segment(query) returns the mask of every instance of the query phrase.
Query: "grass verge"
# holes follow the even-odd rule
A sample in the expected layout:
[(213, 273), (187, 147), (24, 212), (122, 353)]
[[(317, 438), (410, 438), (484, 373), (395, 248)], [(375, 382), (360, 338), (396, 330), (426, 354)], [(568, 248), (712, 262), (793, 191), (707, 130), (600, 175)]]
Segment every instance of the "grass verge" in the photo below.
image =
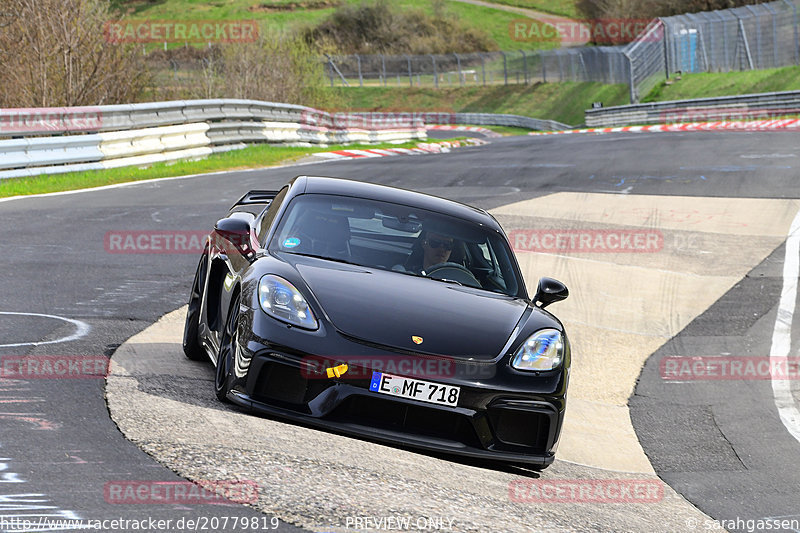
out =
[(779, 68), (750, 71), (722, 73), (706, 73), (684, 74), (681, 80), (673, 80), (669, 85), (663, 82), (656, 86), (642, 101), (649, 102), (698, 98), (782, 91), (800, 90), (800, 65)]
[(338, 91), (335, 100), (341, 102), (339, 111), (426, 111), (453, 112), (478, 112), (515, 114), (544, 119), (550, 119), (571, 125), (583, 124), (584, 120), (584, 110), (591, 107), (592, 102), (602, 101), (605, 106), (628, 104), (628, 89), (626, 85), (609, 85), (593, 82), (564, 82), (556, 83), (525, 85), (460, 87), (436, 89), (430, 88), (386, 88), (374, 87), (329, 89)]
[(212, 155), (205, 159), (194, 161), (180, 161), (172, 163), (158, 163), (146, 168), (130, 167), (19, 178), (0, 180), (0, 197), (6, 197), (73, 190), (166, 177), (180, 176), (225, 170), (234, 170), (272, 166), (292, 162), (314, 153), (346, 149), (373, 148), (408, 148), (416, 146), (418, 142), (411, 142), (402, 144), (340, 145), (332, 145), (325, 148), (264, 145), (256, 145), (243, 149)]

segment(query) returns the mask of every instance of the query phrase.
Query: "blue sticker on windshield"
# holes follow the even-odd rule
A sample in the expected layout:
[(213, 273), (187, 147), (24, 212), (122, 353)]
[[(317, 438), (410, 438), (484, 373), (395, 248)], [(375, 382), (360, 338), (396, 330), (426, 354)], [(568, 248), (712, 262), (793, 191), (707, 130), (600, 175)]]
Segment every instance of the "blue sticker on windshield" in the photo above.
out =
[(283, 246), (286, 248), (293, 248), (299, 245), (301, 241), (300, 240), (299, 238), (298, 238), (291, 237), (284, 240)]

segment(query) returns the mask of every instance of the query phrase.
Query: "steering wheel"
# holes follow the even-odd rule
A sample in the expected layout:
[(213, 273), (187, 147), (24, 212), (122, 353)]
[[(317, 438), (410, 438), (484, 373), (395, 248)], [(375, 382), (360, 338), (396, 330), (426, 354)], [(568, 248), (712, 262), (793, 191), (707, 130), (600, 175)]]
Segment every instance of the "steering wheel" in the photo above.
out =
[(482, 288), (481, 284), (475, 277), (470, 270), (463, 265), (453, 262), (446, 262), (433, 265), (425, 270), (426, 276), (436, 279), (452, 281), (475, 288)]

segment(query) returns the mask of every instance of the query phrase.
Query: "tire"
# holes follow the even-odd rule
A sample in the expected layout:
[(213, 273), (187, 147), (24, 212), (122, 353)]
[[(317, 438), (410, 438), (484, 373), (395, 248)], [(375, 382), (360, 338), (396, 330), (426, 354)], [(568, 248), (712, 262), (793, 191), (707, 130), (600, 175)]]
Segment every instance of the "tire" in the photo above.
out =
[(199, 332), (200, 314), (207, 267), (207, 257), (205, 254), (199, 262), (193, 283), (189, 300), (187, 314), (185, 324), (183, 342), (183, 351), (187, 358), (194, 361), (201, 361), (209, 359), (206, 352), (199, 341)]
[(240, 293), (237, 293), (232, 302), (222, 334), (220, 344), (215, 372), (215, 383), (214, 381), (215, 394), (218, 400), (224, 403), (229, 403), (227, 395), (230, 391), (230, 376), (233, 363), (236, 338), (236, 330), (238, 326), (240, 299)]

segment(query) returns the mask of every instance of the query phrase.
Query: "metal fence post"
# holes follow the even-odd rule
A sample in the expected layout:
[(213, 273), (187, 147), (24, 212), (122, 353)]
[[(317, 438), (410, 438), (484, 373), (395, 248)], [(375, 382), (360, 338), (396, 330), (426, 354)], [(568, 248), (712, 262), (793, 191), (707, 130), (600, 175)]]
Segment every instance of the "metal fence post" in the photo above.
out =
[(749, 6), (743, 6), (752, 13), (756, 20), (756, 51), (754, 64), (756, 65), (756, 68), (763, 68), (762, 49), (762, 43), (761, 14), (756, 11), (753, 7), (748, 5)]
[[(740, 33), (741, 37), (741, 41), (743, 44), (746, 57), (750, 71), (754, 69), (754, 65), (747, 37), (742, 18), (738, 18), (738, 29)], [(737, 50), (738, 48), (739, 42), (737, 39)]]
[(540, 58), (541, 56), (542, 66), (542, 73), (543, 83), (547, 83), (547, 71), (546, 62), (547, 56), (548, 55), (543, 52), (539, 52)]
[(454, 55), (457, 61), (457, 66), (459, 81), (460, 86), (464, 86), (465, 81), (462, 73), (461, 64), (460, 58), (457, 53), (452, 54)]
[(507, 58), (505, 52), (499, 52), (502, 54), (503, 60), (504, 81), (504, 85), (508, 85), (508, 79), (507, 62)]
[(528, 84), (528, 74), (527, 61), (527, 57), (524, 51), (520, 50), (523, 60), (523, 64), (524, 84)]
[(481, 60), (482, 76), (482, 80), (483, 86), (486, 86), (486, 80), (485, 61), (484, 54), (480, 53)]
[(727, 34), (727, 20), (723, 20), (723, 43), (725, 63), (727, 70), (730, 71), (731, 69), (731, 64), (729, 50), (729, 46)]
[(387, 85), (387, 77), (386, 72), (385, 57), (382, 53), (381, 56), (382, 70), (383, 84), (385, 88)]
[(662, 36), (663, 48), (665, 67), (665, 75), (666, 79), (669, 79), (670, 75), (669, 52), (668, 40), (668, 26), (664, 19), (659, 17), (661, 24)]
[(411, 60), (410, 56), (406, 55), (407, 61), (409, 84), (410, 87), (413, 87), (413, 76), (412, 69)]
[(360, 55), (356, 54), (355, 55), (355, 56), (357, 60), (357, 65), (359, 81), (359, 86), (363, 88), (363, 81), (362, 68)]
[(800, 41), (798, 38), (798, 23), (797, 6), (788, 0), (782, 0), (792, 8), (793, 12), (794, 39), (795, 42), (794, 51), (795, 64), (798, 64), (800, 61)]
[(628, 77), (630, 92), (629, 90), (631, 104), (638, 103), (634, 81), (633, 59), (625, 53), (623, 55), (628, 61)]
[(431, 54), (428, 56), (430, 57), (432, 61), (433, 71), (434, 82), (434, 86), (437, 90), (439, 88), (438, 81), (438, 75), (435, 56)]

